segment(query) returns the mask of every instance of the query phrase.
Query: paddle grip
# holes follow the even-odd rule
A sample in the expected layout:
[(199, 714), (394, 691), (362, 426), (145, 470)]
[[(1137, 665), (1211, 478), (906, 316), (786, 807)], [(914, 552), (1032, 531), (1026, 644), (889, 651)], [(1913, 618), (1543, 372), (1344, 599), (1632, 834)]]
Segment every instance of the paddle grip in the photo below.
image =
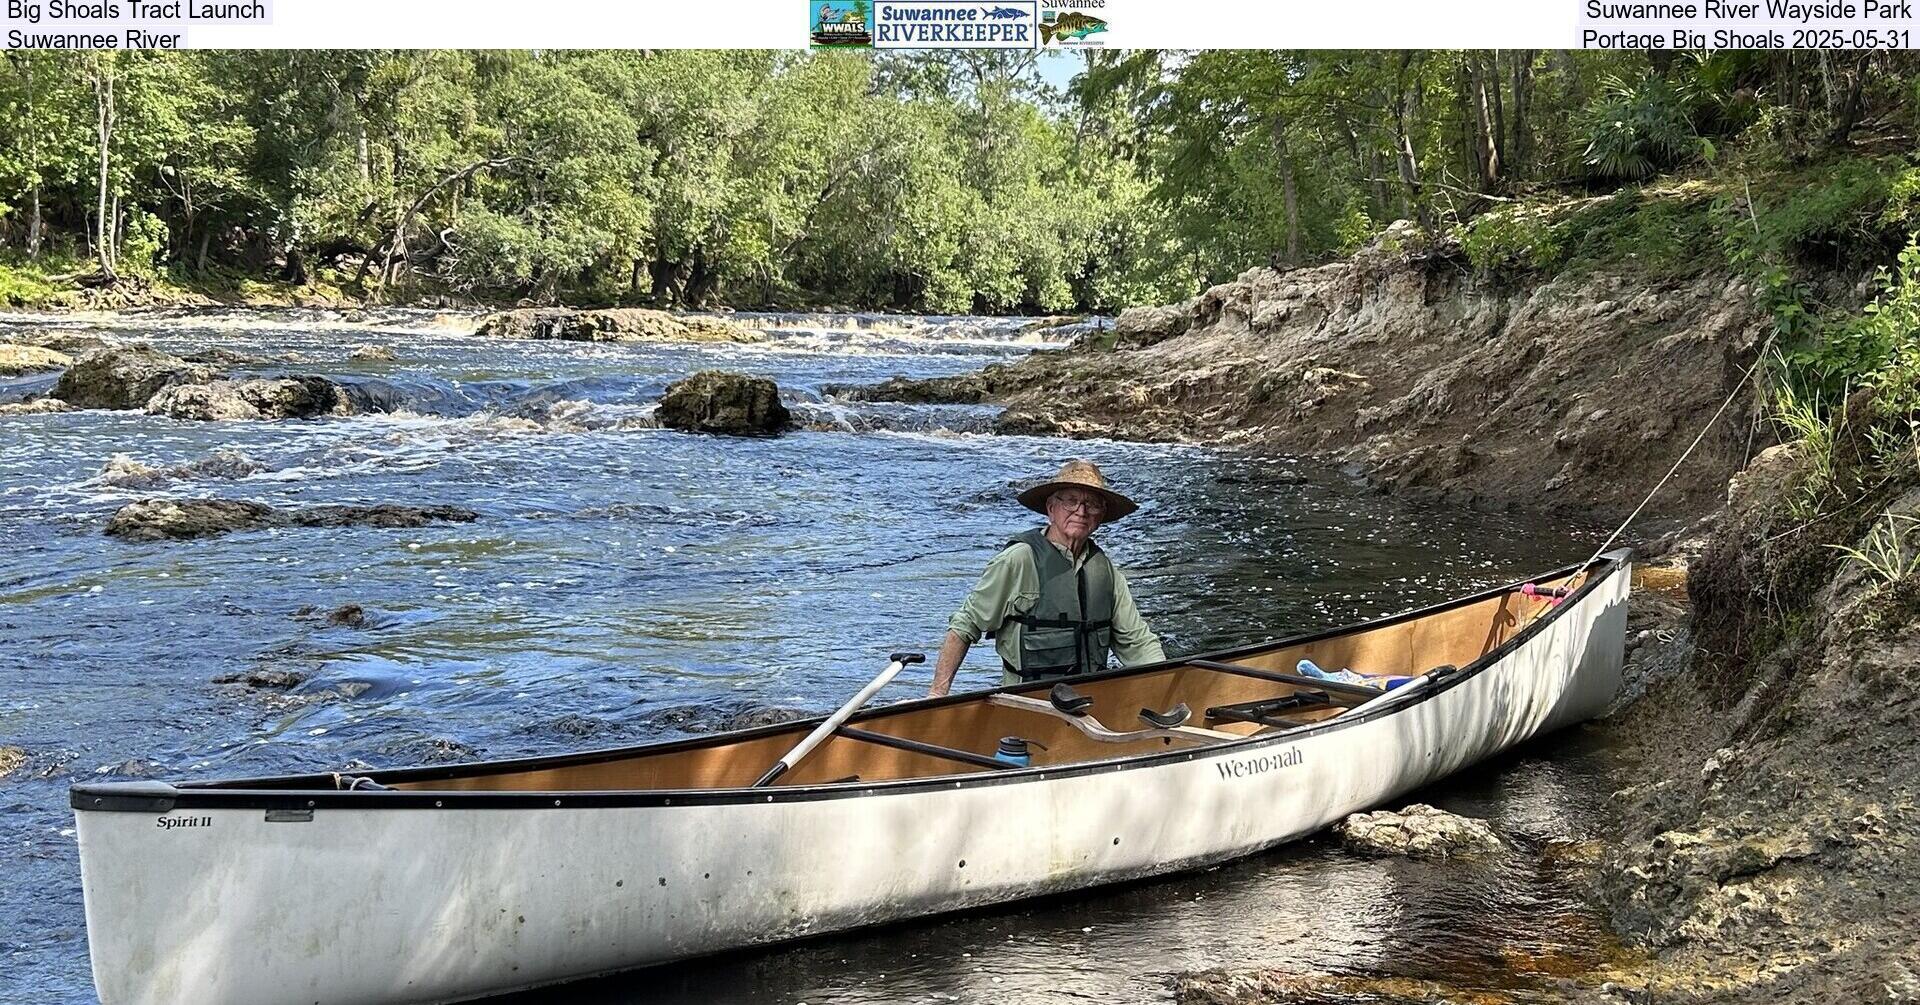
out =
[(923, 653), (897, 652), (890, 656), (890, 661), (906, 665), (923, 663), (927, 660)]

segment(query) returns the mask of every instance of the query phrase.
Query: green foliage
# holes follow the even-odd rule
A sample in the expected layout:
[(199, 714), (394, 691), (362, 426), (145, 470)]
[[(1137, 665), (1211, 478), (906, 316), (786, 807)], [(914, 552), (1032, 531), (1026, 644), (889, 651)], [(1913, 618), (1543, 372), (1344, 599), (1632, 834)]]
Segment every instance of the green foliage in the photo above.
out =
[[(1920, 522), (1920, 518), (1909, 514), (1884, 513), (1862, 541), (1862, 546), (1828, 545), (1861, 565), (1874, 577), (1880, 587), (1891, 587), (1920, 572), (1920, 549), (1914, 549), (1911, 533)], [(1902, 541), (1903, 526), (1910, 536)]]
[(16, 262), (0, 261), (0, 308), (27, 308), (43, 306), (56, 302), (61, 292), (57, 287), (47, 281), (45, 269)]
[(1854, 388), (1872, 387), (1883, 410), (1904, 416), (1920, 410), (1920, 240), (1910, 240), (1898, 257), (1897, 267), (1877, 273), (1878, 296), (1858, 313), (1823, 324), (1806, 324), (1798, 341), (1789, 344), (1784, 356), (1784, 379), (1796, 393), (1837, 407)]
[[(303, 281), (335, 270), (362, 295), (396, 297), (450, 290), (491, 297), (698, 304), (860, 304), (924, 310), (1105, 310), (1184, 297), (1254, 266), (1306, 264), (1360, 247), (1390, 220), (1416, 219), (1431, 236), (1457, 229), (1475, 262), (1488, 269), (1626, 268), (1684, 273), (1711, 263), (1711, 227), (1691, 198), (1629, 190), (1602, 204), (1561, 208), (1569, 166), (1586, 164), (1587, 187), (1695, 164), (1736, 132), (1763, 148), (1776, 131), (1794, 132), (1795, 185), (1767, 192), (1766, 243), (1816, 263), (1881, 262), (1920, 214), (1920, 177), (1905, 163), (1847, 167), (1848, 134), (1912, 121), (1910, 65), (1894, 58), (1818, 62), (1777, 53), (1684, 54), (1652, 64), (1644, 53), (1534, 51), (945, 51), (914, 53), (719, 51), (240, 51), (5, 54), (0, 71), (0, 246), (26, 252), (30, 232), (86, 255), (100, 235), (97, 206), (117, 207), (105, 257), (136, 273)], [(1547, 186), (1553, 213), (1484, 214), (1490, 200), (1527, 205)], [(110, 80), (117, 117), (104, 151), (93, 131)], [(1080, 71), (1063, 94), (1040, 69), (1069, 61)]]
[[(1789, 500), (1789, 513), (1795, 520), (1811, 520), (1820, 513), (1835, 488), (1837, 466), (1836, 447), (1845, 437), (1843, 409), (1826, 405), (1818, 399), (1801, 393), (1791, 380), (1776, 380), (1773, 385), (1772, 419), (1783, 430), (1786, 439), (1797, 443), (1802, 457), (1803, 473)], [(1785, 363), (1776, 356), (1775, 367), (1777, 372)]]
[(1477, 270), (1487, 273), (1510, 271), (1527, 271), (1551, 267), (1558, 262), (1563, 250), (1559, 244), (1560, 234), (1542, 214), (1507, 209), (1478, 217), (1458, 235), (1465, 254)]
[(1581, 130), (1586, 142), (1580, 161), (1590, 175), (1602, 180), (1640, 180), (1698, 158), (1710, 158), (1712, 147), (1696, 134), (1686, 101), (1678, 89), (1660, 77), (1650, 75), (1631, 82), (1617, 78), (1607, 80), (1602, 95), (1581, 112)]
[(1897, 209), (1890, 200), (1894, 179), (1887, 163), (1868, 159), (1849, 159), (1783, 178), (1777, 192), (1764, 193), (1766, 212), (1759, 214), (1759, 228), (1764, 246), (1783, 256), (1792, 256), (1817, 264), (1836, 265), (1879, 260), (1890, 235), (1882, 222), (1888, 210), (1895, 210), (1895, 222), (1904, 217), (1904, 208)]

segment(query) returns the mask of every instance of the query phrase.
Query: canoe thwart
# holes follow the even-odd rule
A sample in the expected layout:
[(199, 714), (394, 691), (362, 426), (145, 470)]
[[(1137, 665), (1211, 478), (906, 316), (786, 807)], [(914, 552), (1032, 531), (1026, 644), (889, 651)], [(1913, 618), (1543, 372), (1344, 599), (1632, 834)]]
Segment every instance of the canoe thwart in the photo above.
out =
[(1332, 707), (1327, 693), (1302, 691), (1283, 696), (1211, 707), (1206, 710), (1207, 720), (1222, 722), (1251, 722), (1266, 726), (1291, 727), (1307, 724), (1308, 720), (1288, 718), (1280, 713), (1304, 711)]
[(977, 753), (853, 727), (842, 727), (839, 731), (839, 736), (921, 754), (998, 770), (1008, 769), (1015, 765)]

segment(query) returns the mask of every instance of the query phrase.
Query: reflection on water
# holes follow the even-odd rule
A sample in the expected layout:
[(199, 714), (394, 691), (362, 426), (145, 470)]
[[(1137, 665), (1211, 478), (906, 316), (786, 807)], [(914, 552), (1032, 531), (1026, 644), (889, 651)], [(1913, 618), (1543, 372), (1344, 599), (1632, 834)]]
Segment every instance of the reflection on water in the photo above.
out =
[[(30, 987), (35, 1001), (84, 1001), (91, 995), (66, 785), (77, 779), (232, 775), (517, 755), (658, 739), (697, 722), (685, 709), (832, 708), (899, 648), (931, 649), (988, 555), (1035, 518), (1013, 502), (1011, 488), (1075, 454), (1093, 457), (1144, 507), (1101, 537), (1129, 572), (1144, 611), (1175, 653), (1315, 629), (1418, 605), (1585, 557), (1586, 529), (1410, 507), (1365, 492), (1332, 471), (1193, 448), (974, 436), (984, 410), (823, 403), (825, 384), (960, 372), (1032, 351), (1016, 322), (949, 318), (930, 328), (785, 317), (765, 345), (699, 347), (478, 341), (459, 332), (464, 320), (393, 311), (360, 325), (308, 312), (117, 321), (107, 333), (181, 351), (217, 346), (253, 356), (252, 371), (314, 373), (382, 389), (392, 412), (316, 422), (188, 423), (129, 413), (92, 412), (0, 418), (0, 741), (27, 749), (30, 761), (0, 791), (0, 994)], [(1166, 971), (1293, 953), (1321, 965), (1384, 969), (1454, 943), (1396, 914), (1439, 902), (1459, 918), (1546, 917), (1562, 907), (1510, 899), (1551, 887), (1496, 872), (1475, 881), (1402, 863), (1361, 863), (1306, 847), (1227, 869), (1076, 899), (656, 973), (605, 993), (675, 986), (687, 1000), (759, 985), (875, 1002), (906, 989), (1007, 1000), (1081, 987), (1087, 996), (1160, 987)], [(127, 544), (100, 536), (114, 507), (148, 495), (240, 497), (289, 506), (335, 503), (455, 503), (480, 512), (478, 523), (411, 530), (278, 529), (194, 542)], [(670, 379), (710, 366), (770, 375), (795, 402), (837, 411), (856, 432), (802, 432), (767, 441), (694, 437), (653, 429), (644, 414)], [(1521, 830), (1551, 828), (1584, 789), (1539, 780), (1568, 769), (1557, 759), (1488, 783)], [(256, 671), (291, 671), (304, 679), (285, 693), (211, 681)], [(366, 609), (365, 626), (330, 625), (321, 614), (350, 602)], [(979, 646), (961, 683), (992, 680), (992, 654)], [(351, 345), (391, 345), (396, 361), (348, 360)]]

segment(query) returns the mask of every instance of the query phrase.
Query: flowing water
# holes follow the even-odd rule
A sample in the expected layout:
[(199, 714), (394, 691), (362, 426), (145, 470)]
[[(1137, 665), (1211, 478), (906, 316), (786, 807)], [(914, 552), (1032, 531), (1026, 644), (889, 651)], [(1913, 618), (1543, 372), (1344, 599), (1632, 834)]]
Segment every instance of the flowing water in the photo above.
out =
[[(1416, 507), (1370, 493), (1337, 471), (1192, 447), (986, 436), (990, 408), (835, 403), (823, 390), (833, 383), (957, 373), (1049, 348), (1015, 319), (754, 315), (773, 337), (758, 345), (688, 346), (488, 341), (469, 336), (474, 319), (395, 310), (370, 318), (293, 311), (157, 315), (58, 323), (181, 353), (217, 348), (244, 355), (243, 372), (321, 374), (351, 385), (386, 411), (318, 421), (200, 423), (104, 411), (0, 418), (0, 741), (26, 750), (28, 762), (0, 784), (0, 998), (64, 1003), (92, 998), (67, 785), (77, 780), (226, 776), (523, 755), (639, 742), (723, 727), (766, 707), (826, 711), (870, 677), (893, 649), (935, 649), (947, 618), (993, 550), (1036, 519), (1012, 500), (1012, 487), (1075, 454), (1093, 458), (1144, 507), (1100, 538), (1128, 571), (1145, 615), (1175, 653), (1312, 630), (1421, 605), (1585, 557), (1592, 529)], [(1365, 861), (1310, 843), (1211, 872), (599, 981), (573, 991), (601, 1001), (1153, 1000), (1176, 971), (1262, 962), (1435, 976), (1581, 952), (1593, 935), (1563, 879), (1531, 857), (1484, 867)], [(101, 535), (115, 507), (146, 496), (220, 496), (291, 506), (343, 503), (461, 504), (480, 513), (476, 523), (415, 529), (276, 529), (190, 542), (128, 543)], [(1447, 783), (1432, 798), (1493, 819), (1532, 844), (1577, 837), (1596, 811), (1591, 761), (1553, 740)], [(653, 428), (650, 407), (670, 380), (712, 366), (773, 377), (809, 430), (762, 441), (694, 436)], [(254, 689), (213, 679), (265, 669), (303, 675), (292, 690)], [(995, 681), (993, 655), (981, 645), (962, 671), (962, 687)], [(0, 382), (0, 402), (47, 388), (50, 377)], [(332, 625), (325, 613), (351, 603), (365, 609), (364, 625)], [(353, 345), (390, 346), (395, 360), (350, 359)], [(0, 327), (45, 327), (51, 319), (0, 316)]]

